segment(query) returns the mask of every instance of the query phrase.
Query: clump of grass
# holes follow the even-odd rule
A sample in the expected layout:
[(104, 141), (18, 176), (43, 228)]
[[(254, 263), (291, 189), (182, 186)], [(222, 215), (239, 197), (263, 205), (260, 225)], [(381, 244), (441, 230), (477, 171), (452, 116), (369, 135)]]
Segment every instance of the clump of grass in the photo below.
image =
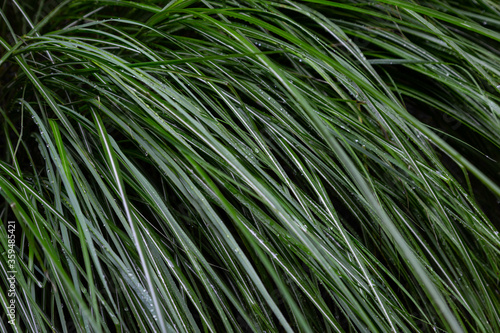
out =
[[(0, 163), (0, 192), (5, 200), (1, 219), (17, 221), (17, 319), (14, 331), (101, 332), (123, 331), (166, 332), (331, 332), (500, 331), (498, 203), (499, 190), (500, 7), (488, 1), (270, 1), (129, 1), (115, 0), (45, 2), (5, 0), (1, 12), (1, 69), (2, 157)], [(2, 283), (7, 285), (7, 258), (1, 256)], [(2, 308), (8, 305), (7, 293), (0, 291)], [(2, 227), (2, 248), (7, 249), (6, 229)]]

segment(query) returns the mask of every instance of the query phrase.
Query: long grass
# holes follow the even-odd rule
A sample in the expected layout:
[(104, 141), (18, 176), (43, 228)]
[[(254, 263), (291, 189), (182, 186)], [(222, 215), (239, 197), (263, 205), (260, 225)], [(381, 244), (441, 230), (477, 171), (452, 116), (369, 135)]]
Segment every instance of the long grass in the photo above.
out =
[[(500, 5), (494, 1), (316, 0), (298, 1), (92, 0), (56, 1), (4, 0), (0, 12), (1, 153), (0, 166), (1, 219), (16, 222), (16, 325), (7, 324), (8, 288), (0, 289), (0, 303), (5, 312), (0, 323), (1, 332), (215, 332), (500, 332), (500, 211), (497, 200), (500, 195)], [(0, 262), (2, 286), (8, 286), (7, 227), (0, 229), (2, 250)]]

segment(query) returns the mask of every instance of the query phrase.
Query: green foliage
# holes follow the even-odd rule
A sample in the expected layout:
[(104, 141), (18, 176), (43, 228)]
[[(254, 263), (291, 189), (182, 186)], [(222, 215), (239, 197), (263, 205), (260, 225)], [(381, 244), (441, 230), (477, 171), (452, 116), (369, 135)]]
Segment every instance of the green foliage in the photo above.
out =
[[(495, 1), (318, 0), (296, 1), (95, 0), (37, 1), (4, 0), (1, 10), (1, 125), (0, 192), (4, 199), (2, 221), (16, 220), (17, 310), (16, 332), (333, 332), (500, 331), (500, 247), (498, 198), (500, 194), (500, 6)], [(0, 256), (2, 286), (7, 284), (7, 256)], [(2, 252), (7, 253), (6, 228), (0, 229)], [(6, 310), (8, 298), (4, 287), (0, 292), (1, 307)], [(3, 319), (0, 327), (6, 332), (8, 324)]]

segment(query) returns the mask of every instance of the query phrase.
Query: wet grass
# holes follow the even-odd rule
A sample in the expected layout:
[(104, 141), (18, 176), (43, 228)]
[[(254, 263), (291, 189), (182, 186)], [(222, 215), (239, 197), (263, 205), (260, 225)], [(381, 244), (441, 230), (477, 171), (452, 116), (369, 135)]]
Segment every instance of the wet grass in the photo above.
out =
[[(0, 192), (5, 200), (1, 211), (2, 221), (16, 220), (17, 320), (13, 330), (20, 332), (407, 332), (500, 332), (499, 261), (500, 133), (500, 6), (489, 1), (198, 1), (4, 1), (1, 10), (1, 126)], [(2, 284), (7, 285), (7, 256), (0, 256)], [(1, 228), (1, 244), (6, 254), (8, 246), (6, 228)], [(6, 309), (9, 297), (1, 288), (1, 306)]]

